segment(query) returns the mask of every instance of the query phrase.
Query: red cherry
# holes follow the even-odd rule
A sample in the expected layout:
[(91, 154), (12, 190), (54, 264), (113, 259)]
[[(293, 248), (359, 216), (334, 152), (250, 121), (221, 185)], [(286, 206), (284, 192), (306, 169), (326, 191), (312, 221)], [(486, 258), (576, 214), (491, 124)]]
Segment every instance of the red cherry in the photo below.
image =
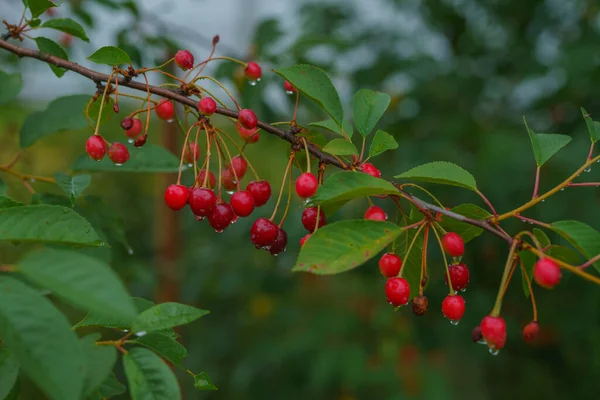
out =
[(290, 82), (286, 80), (284, 83), (284, 88), (286, 92), (297, 92), (297, 88), (294, 87)]
[(506, 340), (506, 324), (503, 318), (498, 316), (496, 317), (488, 315), (489, 316), (484, 317), (481, 323), (481, 333), (484, 339), (487, 343), (489, 347), (495, 350), (499, 350), (504, 347)]
[(130, 129), (133, 125), (134, 121), (134, 118), (130, 117), (127, 117), (123, 118), (120, 124), (123, 129), (126, 130)]
[(174, 210), (179, 210), (183, 208), (188, 202), (189, 190), (186, 186), (178, 184), (173, 184), (168, 186), (165, 192), (164, 197), (166, 203), (168, 207)]
[(203, 114), (207, 116), (210, 116), (214, 114), (216, 110), (217, 106), (215, 100), (209, 97), (204, 97), (199, 101), (198, 106), (199, 111)]
[[(456, 265), (450, 265), (448, 268), (453, 290), (460, 291), (466, 289), (470, 279), (470, 275), (468, 267), (464, 263), (460, 263)], [(444, 274), (447, 286), (448, 280), (447, 274)]]
[(198, 143), (194, 142), (190, 142), (185, 146), (184, 153), (184, 159), (188, 164), (192, 164), (199, 159), (200, 155), (200, 147)]
[(539, 323), (536, 321), (532, 321), (525, 326), (523, 330), (523, 335), (524, 339), (526, 342), (530, 342), (534, 341), (537, 337), (539, 333)]
[[(216, 187), (216, 178), (213, 172), (211, 170), (209, 173), (208, 183), (207, 181), (207, 187), (212, 188)], [(197, 181), (200, 185), (204, 185), (204, 183), (206, 175), (206, 170), (201, 170), (198, 177)]]
[(130, 137), (131, 138), (135, 138), (141, 133), (143, 129), (143, 125), (141, 121), (140, 120), (136, 118), (132, 118), (132, 123), (131, 128), (127, 129), (125, 132), (126, 136)]
[(360, 167), (361, 170), (365, 173), (377, 178), (381, 178), (381, 173), (379, 169), (376, 168), (373, 164), (369, 163), (363, 163)]
[(271, 244), (269, 250), (269, 251), (272, 255), (276, 255), (284, 251), (285, 251), (287, 244), (287, 234), (283, 228), (279, 228), (277, 237), (276, 238)]
[(387, 278), (391, 278), (397, 276), (401, 269), (402, 265), (402, 261), (399, 256), (393, 253), (385, 253), (380, 259), (378, 264), (380, 271), (383, 276)]
[(461, 257), (464, 253), (464, 242), (462, 238), (459, 234), (452, 232), (447, 232), (442, 238), (442, 245), (444, 249), (447, 253), (453, 257)]
[(114, 103), (113, 106), (113, 110), (115, 113), (119, 113), (120, 109), (118, 103)]
[(300, 243), (301, 247), (303, 247), (308, 239), (310, 238), (312, 234), (310, 233), (304, 236), (304, 237), (300, 239)]
[(533, 277), (537, 283), (541, 286), (545, 288), (550, 289), (557, 285), (560, 281), (562, 276), (559, 266), (552, 260), (548, 258), (540, 258), (536, 263), (534, 267)]
[(167, 99), (162, 99), (158, 104), (155, 109), (157, 115), (160, 119), (167, 120), (171, 120), (174, 118), (175, 112), (173, 103)]
[(266, 181), (262, 180), (263, 181), (253, 181), (248, 184), (246, 188), (250, 193), (254, 199), (255, 207), (260, 207), (268, 202), (271, 195), (271, 188), (270, 184)]
[(403, 278), (394, 277), (387, 280), (385, 286), (385, 290), (388, 302), (395, 307), (405, 305), (408, 303), (410, 295), (410, 287), (407, 281)]
[(364, 216), (364, 218), (368, 220), (372, 220), (383, 221), (387, 220), (387, 216), (385, 212), (380, 207), (376, 206), (371, 206), (365, 211)]
[(302, 198), (308, 198), (312, 196), (316, 193), (318, 186), (318, 182), (317, 177), (313, 174), (309, 172), (305, 172), (298, 177), (295, 183), (296, 193)]
[(213, 228), (216, 232), (220, 233), (229, 226), (233, 218), (234, 213), (230, 205), (227, 203), (220, 202), (222, 203), (217, 203), (207, 216), (209, 223)]
[(98, 161), (102, 160), (106, 153), (107, 149), (107, 145), (102, 136), (98, 135), (91, 135), (87, 140), (85, 145), (86, 151), (90, 158), (94, 159), (94, 160)]
[(224, 188), (228, 191), (233, 191), (237, 189), (237, 185), (233, 175), (232, 174), (229, 169), (222, 169), (221, 174), (221, 184), (222, 182)]
[(129, 152), (126, 146), (121, 143), (114, 142), (108, 150), (108, 156), (115, 164), (120, 165), (124, 164), (128, 160), (130, 156)]
[(247, 217), (253, 212), (254, 208), (254, 199), (249, 191), (242, 190), (233, 194), (230, 199), (230, 203), (236, 215), (243, 217)]
[(189, 69), (193, 67), (194, 63), (194, 57), (190, 51), (186, 50), (180, 50), (176, 53), (175, 57), (175, 61), (178, 66), (184, 71)]
[(134, 144), (135, 147), (139, 148), (144, 146), (147, 140), (148, 135), (146, 134), (135, 139)]
[(260, 133), (258, 132), (258, 128), (251, 129), (247, 129), (242, 126), (238, 121), (236, 124), (236, 128), (239, 134), (240, 138), (249, 144), (252, 144), (257, 142), (260, 138)]
[(195, 188), (190, 191), (188, 201), (190, 208), (195, 215), (199, 217), (206, 217), (215, 206), (216, 202), (216, 195), (212, 189), (202, 188)]
[(463, 297), (459, 295), (449, 295), (442, 301), (442, 311), (445, 317), (452, 321), (459, 321), (463, 317), (465, 310), (465, 301)]
[(251, 228), (251, 240), (256, 248), (267, 248), (274, 242), (277, 237), (279, 232), (279, 228), (271, 221), (265, 218), (258, 218), (254, 223)]
[[(312, 232), (316, 229), (317, 225), (317, 207), (305, 208), (302, 214), (302, 218), (301, 218), (303, 226), (310, 232)], [(318, 226), (321, 227), (327, 224), (326, 218), (325, 214), (322, 209), (321, 209), (318, 215)]]
[(262, 70), (260, 66), (255, 62), (249, 62), (246, 67), (245, 69), (245, 73), (248, 78), (249, 79), (253, 81), (259, 81), (261, 78), (262, 74)]
[[(244, 158), (244, 157), (237, 155), (239, 156), (234, 156), (231, 160), (231, 162), (228, 167), (229, 170), (233, 176), (238, 178), (240, 180), (243, 178), (246, 172), (247, 166), (247, 162)], [(235, 175), (234, 173), (235, 170)]]
[(256, 115), (252, 110), (248, 109), (243, 109), (239, 111), (238, 116), (238, 120), (241, 125), (245, 128), (251, 130), (257, 127), (258, 121)]

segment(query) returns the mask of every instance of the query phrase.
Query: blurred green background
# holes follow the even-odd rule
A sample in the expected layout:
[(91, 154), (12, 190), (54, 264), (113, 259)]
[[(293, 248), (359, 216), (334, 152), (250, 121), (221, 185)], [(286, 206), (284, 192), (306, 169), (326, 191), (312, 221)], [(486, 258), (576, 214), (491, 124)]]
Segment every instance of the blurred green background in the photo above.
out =
[[(160, 301), (176, 300), (208, 309), (212, 314), (180, 331), (190, 356), (183, 363), (194, 371), (206, 371), (220, 390), (212, 393), (196, 393), (188, 376), (181, 376), (184, 399), (415, 399), (596, 398), (600, 364), (600, 291), (591, 284), (569, 276), (552, 292), (535, 288), (542, 334), (534, 345), (525, 345), (520, 330), (532, 317), (529, 301), (523, 294), (517, 272), (501, 311), (508, 324), (508, 343), (498, 356), (491, 356), (484, 346), (473, 344), (470, 331), (493, 306), (507, 251), (506, 243), (488, 234), (469, 243), (464, 259), (471, 271), (466, 315), (458, 326), (452, 326), (439, 312), (445, 292), (440, 253), (434, 247), (430, 255), (429, 313), (418, 319), (407, 308), (395, 312), (386, 302), (376, 260), (339, 276), (317, 277), (291, 272), (304, 230), (300, 222), (302, 204), (295, 199), (285, 225), (289, 238), (288, 251), (278, 257), (254, 249), (249, 240), (250, 219), (241, 219), (222, 234), (215, 234), (206, 222), (198, 223), (189, 210), (173, 213), (162, 202), (163, 189), (176, 178), (170, 174), (96, 173), (86, 194), (100, 196), (117, 227), (120, 219), (133, 254), (125, 246), (116, 244), (107, 258), (128, 283), (132, 294)], [(394, 100), (379, 126), (394, 135), (401, 147), (373, 161), (387, 178), (427, 161), (444, 160), (454, 162), (474, 173), (480, 188), (500, 211), (508, 211), (531, 198), (535, 166), (522, 115), (536, 131), (570, 134), (574, 141), (542, 168), (541, 191), (549, 189), (582, 164), (589, 148), (589, 138), (579, 107), (584, 107), (598, 120), (600, 104), (596, 91), (600, 84), (600, 5), (595, 1), (489, 1), (459, 0), (409, 1), (389, 0), (257, 2), (250, 27), (244, 50), (229, 31), (204, 32), (201, 20), (243, 2), (189, 2), (188, 14), (197, 14), (197, 23), (171, 27), (167, 36), (142, 2), (98, 1), (67, 1), (58, 12), (98, 28), (95, 11), (127, 17), (125, 26), (103, 26), (113, 44), (126, 49), (138, 65), (154, 65), (179, 47), (194, 46), (197, 60), (207, 55), (212, 34), (220, 34), (224, 45), (216, 52), (261, 63), (265, 76), (257, 86), (250, 86), (237, 66), (223, 63), (210, 71), (231, 88), (242, 105), (254, 109), (262, 121), (289, 121), (294, 101), (285, 95), (281, 79), (268, 69), (300, 63), (318, 65), (330, 74), (346, 107), (357, 89), (368, 88), (388, 92)], [(81, 153), (88, 129), (48, 137), (25, 151), (16, 168), (33, 174), (50, 175), (55, 171), (67, 171)], [(593, 188), (570, 188), (527, 212), (527, 216), (549, 222), (568, 219), (581, 220), (600, 230), (600, 191)], [(44, 106), (30, 97), (0, 109), (0, 162), (5, 163), (18, 151), (18, 132), (25, 115)], [(286, 143), (263, 134), (259, 143), (249, 148), (250, 161), (278, 189), (288, 150)], [(154, 120), (150, 141), (180, 150), (182, 136), (172, 125)], [(468, 202), (485, 206), (471, 193), (458, 189), (429, 186), (448, 207)], [(328, 219), (361, 218), (367, 201), (354, 201)], [(299, 123), (322, 120), (325, 116), (304, 98), (300, 100)], [(12, 197), (28, 201), (30, 195), (15, 177), (3, 175)], [(56, 80), (48, 69), (31, 72), (32, 61), (24, 61), (24, 80)], [(7, 262), (15, 261), (24, 249), (1, 244), (0, 257)], [(115, 116), (102, 130), (111, 141), (122, 135)], [(73, 92), (93, 94), (94, 87), (79, 80)], [(13, 58), (0, 53), (0, 60), (7, 70), (19, 66)], [(509, 220), (504, 228), (513, 234), (527, 225)], [(60, 193), (49, 185), (33, 184), (39, 193)], [(269, 216), (275, 199), (252, 215)], [(589, 181), (598, 181), (600, 166), (584, 177)], [(79, 54), (75, 40), (70, 50), (73, 59)], [(221, 118), (217, 123), (231, 131), (231, 124)], [(39, 399), (41, 395), (33, 392), (21, 398)], [(269, 7), (284, 10), (272, 18)], [(378, 198), (375, 203), (392, 210), (388, 203)], [(70, 310), (74, 322), (82, 315)], [(39, 96), (52, 100), (52, 92)]]

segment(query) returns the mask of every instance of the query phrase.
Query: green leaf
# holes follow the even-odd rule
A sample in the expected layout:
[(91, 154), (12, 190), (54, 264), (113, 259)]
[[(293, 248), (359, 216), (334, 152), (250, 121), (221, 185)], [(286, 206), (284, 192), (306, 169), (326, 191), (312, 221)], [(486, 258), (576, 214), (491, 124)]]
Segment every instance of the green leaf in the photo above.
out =
[[(34, 39), (37, 45), (39, 51), (43, 54), (49, 54), (63, 59), (68, 60), (68, 56), (64, 49), (60, 45), (53, 41), (47, 38), (43, 37), (38, 37)], [(68, 71), (63, 68), (58, 67), (52, 64), (48, 63), (48, 65), (56, 76), (60, 78)]]
[(126, 163), (121, 166), (116, 166), (107, 156), (100, 162), (93, 160), (86, 154), (81, 155), (72, 166), (72, 170), (77, 171), (97, 171), (120, 172), (177, 172), (179, 169), (179, 159), (163, 147), (147, 143), (143, 148), (136, 148), (130, 144), (126, 144), (130, 152), (130, 158)]
[(525, 296), (528, 297), (530, 296), (530, 292), (528, 284), (524, 274), (527, 274), (527, 279), (529, 279), (529, 282), (532, 282), (533, 272), (534, 267), (536, 260), (537, 262), (537, 257), (533, 254), (527, 251), (520, 251), (519, 256), (523, 264), (525, 272), (521, 268), (522, 285)]
[[(553, 230), (554, 230), (569, 242), (589, 260), (599, 254), (600, 254), (600, 233), (593, 228), (586, 224), (578, 221), (559, 221), (551, 224)], [(600, 259), (593, 264), (596, 269), (600, 272)]]
[(73, 206), (76, 200), (80, 195), (89, 185), (91, 181), (91, 176), (87, 174), (83, 174), (74, 176), (70, 176), (63, 173), (57, 172), (54, 176), (56, 183), (65, 193), (70, 199)]
[[(465, 243), (470, 241), (479, 236), (483, 232), (482, 228), (456, 220), (450, 217), (444, 216), (443, 215), (441, 225), (446, 231), (458, 233), (463, 239)], [(473, 204), (463, 204), (450, 209), (454, 212), (463, 216), (478, 220), (483, 220), (492, 216), (490, 213), (478, 206)]]
[(209, 311), (196, 308), (188, 305), (171, 302), (167, 302), (153, 306), (138, 315), (133, 324), (132, 330), (136, 332), (148, 332), (162, 330), (189, 323), (209, 313)]
[[(108, 328), (130, 328), (132, 325), (135, 318), (125, 317), (125, 318), (121, 315), (112, 315), (108, 317), (103, 314), (99, 315), (91, 312), (82, 320), (73, 326), (74, 329), (90, 326), (100, 326)], [(154, 303), (146, 299), (138, 297), (132, 297), (131, 299), (138, 314), (154, 306)]]
[(388, 150), (392, 150), (398, 148), (398, 144), (392, 135), (382, 130), (377, 130), (377, 131), (371, 143), (369, 151), (369, 157), (374, 157)]
[(20, 382), (18, 378), (17, 380), (8, 394), (4, 399), (5, 400), (17, 400), (19, 399), (20, 391)]
[(106, 46), (99, 49), (87, 58), (89, 60), (97, 64), (105, 64), (111, 66), (116, 66), (124, 64), (131, 64), (131, 60), (128, 54), (123, 50), (117, 47), (111, 46)]
[(175, 376), (169, 367), (161, 358), (151, 351), (147, 349), (138, 347), (130, 350), (129, 353), (123, 356), (124, 367), (132, 400), (174, 400), (181, 399), (180, 389), (177, 380)]
[(361, 135), (365, 137), (370, 133), (387, 109), (390, 103), (391, 98), (388, 94), (366, 89), (360, 89), (355, 95), (353, 99), (353, 106), (354, 124)]
[[(408, 282), (410, 289), (410, 294), (409, 299), (412, 299), (420, 294), (418, 289), (422, 280), (420, 275), (422, 262), (423, 240), (423, 231), (420, 232), (407, 258), (406, 252), (415, 235), (418, 231), (413, 229), (407, 232), (406, 235), (402, 235), (401, 239), (397, 239), (397, 253), (403, 262), (402, 266), (403, 276)], [(411, 220), (409, 223), (417, 222), (417, 220)], [(430, 236), (430, 239), (436, 240)], [(433, 234), (431, 231), (429, 235)]]
[(199, 390), (202, 391), (214, 391), (219, 389), (212, 383), (212, 382), (210, 378), (206, 372), (202, 372), (195, 375), (194, 376), (194, 387)]
[(0, 399), (4, 399), (6, 398), (17, 381), (18, 374), (19, 370), (19, 365), (15, 357), (10, 350), (5, 347), (0, 345)]
[(7, 197), (7, 188), (6, 184), (2, 178), (0, 176), (0, 195)]
[(79, 38), (89, 43), (89, 39), (86, 34), (85, 31), (81, 25), (75, 21), (69, 18), (56, 18), (45, 22), (40, 26), (43, 28), (48, 28), (58, 30), (70, 34), (75, 37)]
[(317, 103), (324, 111), (328, 113), (340, 127), (343, 121), (343, 110), (339, 96), (330, 79), (324, 71), (319, 68), (310, 65), (301, 64), (273, 71), (288, 81), (302, 93)]
[[(324, 147), (327, 143), (327, 139), (323, 135), (323, 134), (314, 130), (310, 130), (297, 134), (297, 136), (306, 138), (308, 142), (314, 144), (319, 147)], [(304, 153), (300, 152), (301, 153), (296, 153), (296, 158), (297, 158)], [(304, 155), (304, 161), (306, 158)], [(300, 160), (298, 161), (303, 163)]]
[(402, 233), (404, 229), (390, 222), (365, 220), (343, 220), (326, 225), (315, 232), (302, 248), (295, 266), (291, 271), (303, 271), (321, 275), (341, 273), (357, 267), (374, 257), (398, 236)]
[(24, 203), (19, 202), (15, 200), (4, 195), (0, 195), (0, 209), (14, 207), (24, 206)]
[(556, 153), (565, 146), (573, 139), (569, 136), (560, 134), (556, 134), (534, 133), (529, 127), (524, 117), (523, 117), (525, 125), (531, 141), (537, 166), (540, 167)]
[(90, 224), (83, 217), (66, 207), (46, 205), (33, 205), (31, 206), (13, 207), (0, 210), (0, 240), (5, 240), (31, 242), (38, 242), (92, 246), (106, 246)]
[(153, 351), (170, 362), (177, 365), (181, 364), (183, 358), (187, 357), (188, 353), (185, 347), (174, 338), (160, 333), (149, 333), (130, 341), (130, 343), (141, 345)]
[(83, 128), (88, 126), (85, 116), (85, 110), (91, 97), (87, 95), (71, 95), (54, 99), (43, 111), (35, 112), (27, 116), (20, 130), (20, 147), (25, 148), (29, 147), (38, 140), (44, 137), (55, 133)]
[(28, 0), (27, 3), (28, 3), (28, 7), (30, 10), (32, 14), (32, 18), (37, 18), (47, 10), (52, 7), (56, 7), (56, 5), (52, 2), (48, 0)]
[(36, 18), (29, 21), (29, 26), (32, 27), (37, 27), (41, 25), (41, 19), (37, 18)]
[(88, 400), (105, 400), (118, 395), (125, 393), (126, 387), (117, 380), (115, 374), (111, 372), (107, 378), (102, 383), (97, 390), (94, 391), (88, 398)]
[(330, 175), (318, 189), (311, 202), (311, 206), (331, 204), (343, 202), (351, 200), (355, 198), (377, 195), (397, 194), (398, 190), (389, 182), (361, 172), (344, 171)]
[(342, 138), (337, 138), (332, 140), (325, 145), (322, 150), (325, 152), (335, 155), (341, 155), (339, 156), (347, 155), (351, 155), (358, 154), (358, 151), (354, 144)]
[(4, 72), (0, 70), (0, 105), (7, 103), (17, 98), (23, 86), (22, 77), (20, 73), (15, 73), (11, 74)]
[(467, 171), (458, 165), (448, 162), (441, 161), (439, 162), (432, 162), (415, 167), (404, 173), (395, 176), (395, 178), (400, 178), (409, 179), (426, 182), (442, 184), (456, 186), (466, 188), (475, 191), (477, 190), (475, 178)]
[(100, 339), (101, 335), (96, 333), (83, 337), (81, 340), (82, 349), (86, 363), (86, 372), (84, 388), (84, 398), (86, 398), (99, 388), (102, 384), (110, 375), (117, 360), (117, 349), (113, 346), (100, 346), (95, 343)]
[(130, 254), (133, 250), (130, 245), (125, 234), (124, 221), (115, 208), (108, 205), (98, 196), (83, 195), (80, 199), (78, 203), (75, 207), (75, 211), (79, 213), (90, 222), (97, 231), (104, 233), (108, 242), (111, 246), (118, 244), (123, 245)]
[(70, 251), (58, 251), (49, 249), (29, 254), (18, 265), (18, 270), (38, 285), (49, 289), (75, 306), (80, 307), (97, 315), (109, 318), (113, 317), (125, 320), (131, 320), (138, 314), (124, 285), (116, 274), (109, 266), (96, 258)]
[(9, 276), (0, 276), (0, 337), (16, 357), (21, 368), (36, 385), (52, 400), (79, 400), (84, 380), (84, 362), (78, 339), (64, 316), (54, 307), (50, 301), (25, 284)]
[(584, 108), (580, 108), (582, 113), (588, 129), (592, 143), (594, 143), (600, 139), (600, 127), (600, 123), (593, 121), (591, 117), (588, 113)]
[[(349, 139), (353, 136), (353, 129), (351, 123), (348, 121), (344, 121), (342, 124), (342, 128), (334, 121), (330, 119), (327, 120), (321, 121), (307, 124), (307, 125), (325, 129), (333, 132), (341, 136), (344, 136), (344, 132)], [(343, 128), (343, 133), (341, 132)]]
[(549, 238), (548, 237), (545, 232), (537, 228), (533, 228), (533, 233), (536, 238), (539, 242), (542, 248), (549, 246), (550, 246), (551, 243)]

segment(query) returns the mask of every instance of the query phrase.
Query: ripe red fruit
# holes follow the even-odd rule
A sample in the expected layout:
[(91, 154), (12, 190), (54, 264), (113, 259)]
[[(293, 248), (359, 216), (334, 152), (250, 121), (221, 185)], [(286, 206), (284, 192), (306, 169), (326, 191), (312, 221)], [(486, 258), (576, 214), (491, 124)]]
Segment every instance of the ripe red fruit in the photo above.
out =
[(290, 82), (286, 80), (284, 83), (284, 87), (285, 91), (290, 92), (297, 92), (297, 90)]
[(360, 167), (361, 170), (365, 173), (377, 178), (381, 178), (381, 173), (379, 169), (376, 168), (373, 164), (369, 163), (363, 163)]
[(283, 228), (279, 228), (277, 237), (276, 238), (271, 244), (269, 250), (269, 251), (272, 255), (276, 255), (284, 251), (285, 251), (287, 244), (287, 234)]
[(306, 242), (311, 236), (312, 234), (310, 233), (304, 236), (304, 237), (300, 239), (300, 244), (302, 248)]
[(59, 39), (59, 44), (60, 42), (63, 46), (64, 47), (68, 48), (71, 46), (73, 39), (73, 35), (66, 33), (61, 33), (61, 35)]
[(410, 287), (407, 281), (403, 278), (394, 277), (387, 280), (385, 286), (385, 291), (387, 298), (388, 302), (395, 307), (405, 305), (408, 303), (410, 295)]
[(490, 348), (495, 350), (499, 350), (504, 347), (506, 340), (506, 324), (503, 318), (498, 316), (496, 317), (489, 315), (484, 317), (481, 323), (481, 333), (484, 339)]
[(537, 337), (539, 333), (539, 325), (537, 321), (532, 321), (525, 326), (523, 330), (523, 335), (524, 339), (526, 342), (530, 342), (534, 341)]
[(387, 220), (387, 216), (385, 212), (380, 207), (376, 206), (370, 206), (365, 212), (364, 214), (364, 218), (368, 220), (374, 220), (383, 221)]
[(221, 184), (222, 182), (224, 188), (228, 191), (233, 191), (237, 189), (237, 185), (233, 175), (232, 174), (229, 169), (222, 169), (221, 174)]
[(277, 237), (279, 232), (279, 228), (271, 221), (265, 218), (258, 218), (254, 223), (251, 228), (251, 240), (256, 248), (267, 248), (274, 242)]
[(195, 188), (190, 191), (188, 201), (190, 208), (195, 215), (199, 217), (206, 217), (215, 206), (216, 202), (216, 196), (213, 190), (205, 188)]
[(178, 66), (184, 71), (193, 67), (194, 63), (194, 57), (192, 53), (187, 50), (180, 50), (176, 53), (175, 57), (175, 61)]
[(533, 276), (535, 280), (540, 286), (550, 289), (557, 285), (560, 281), (562, 276), (559, 266), (552, 260), (548, 258), (541, 258), (535, 263), (534, 269)]
[(249, 191), (242, 190), (233, 194), (231, 197), (230, 202), (231, 205), (235, 214), (241, 217), (247, 217), (253, 212), (254, 208), (254, 199)]
[(135, 138), (141, 133), (143, 129), (143, 125), (141, 121), (140, 120), (136, 118), (132, 118), (132, 124), (130, 128), (125, 131), (126, 136), (127, 136), (131, 138)]
[(384, 277), (389, 278), (394, 277), (398, 275), (401, 269), (402, 265), (402, 261), (399, 256), (393, 253), (385, 253), (380, 259), (378, 264), (381, 273)]
[(145, 144), (147, 140), (148, 135), (146, 134), (135, 139), (134, 144), (135, 147), (138, 148), (143, 147)]
[(271, 195), (271, 188), (270, 184), (266, 181), (262, 180), (263, 181), (253, 181), (248, 184), (246, 188), (250, 193), (254, 199), (255, 207), (260, 207), (268, 202)]
[(184, 159), (188, 164), (192, 164), (199, 159), (200, 153), (200, 147), (198, 143), (194, 142), (188, 142), (185, 147), (184, 152)]
[(251, 110), (249, 109), (243, 109), (239, 111), (238, 116), (238, 120), (241, 125), (245, 128), (251, 130), (257, 127), (258, 121), (256, 114)]
[(318, 227), (321, 227), (327, 224), (326, 217), (322, 209), (318, 211), (320, 211), (317, 219), (317, 211), (318, 207), (312, 207), (304, 209), (301, 219), (303, 225), (309, 232), (313, 232), (316, 228), (318, 222)]
[(198, 106), (199, 111), (203, 114), (207, 116), (210, 116), (214, 114), (216, 110), (217, 106), (215, 100), (209, 97), (204, 97), (199, 101)]
[(246, 142), (250, 144), (256, 143), (260, 138), (260, 133), (258, 132), (258, 128), (250, 129), (248, 129), (244, 128), (239, 122), (237, 123), (236, 124), (236, 128), (239, 134), (240, 138), (241, 138)]
[(459, 234), (452, 232), (447, 232), (442, 238), (442, 245), (444, 249), (447, 253), (453, 257), (461, 257), (464, 253), (464, 242), (462, 238)]
[(260, 66), (255, 62), (249, 62), (246, 67), (245, 69), (245, 73), (248, 78), (249, 79), (253, 81), (259, 81), (261, 78), (262, 74), (262, 70)]
[(316, 193), (318, 186), (318, 182), (317, 177), (313, 174), (309, 172), (305, 172), (298, 177), (295, 183), (296, 194), (302, 198), (308, 198), (312, 196)]
[[(453, 289), (457, 291), (466, 289), (470, 279), (470, 275), (468, 267), (464, 263), (460, 263), (455, 265), (450, 265), (448, 268)], [(444, 274), (446, 282), (446, 285), (448, 285), (448, 278), (446, 274)]]
[(98, 161), (102, 160), (106, 153), (107, 149), (107, 145), (102, 136), (98, 135), (91, 135), (87, 140), (85, 145), (86, 151), (90, 158), (94, 159), (94, 160)]
[(445, 317), (454, 322), (459, 321), (463, 317), (465, 310), (465, 301), (463, 297), (459, 295), (449, 295), (442, 301), (442, 311)]
[(172, 102), (166, 99), (162, 99), (158, 104), (155, 109), (157, 115), (160, 119), (167, 120), (172, 120), (174, 117), (175, 113), (174, 106)]
[(183, 208), (188, 202), (189, 190), (186, 186), (177, 184), (173, 184), (168, 186), (165, 192), (164, 197), (166, 203), (168, 207), (174, 210), (179, 210)]
[(228, 203), (221, 202), (217, 203), (207, 216), (209, 223), (213, 228), (216, 232), (220, 233), (229, 226), (233, 218), (234, 213), (231, 207)]
[[(247, 168), (247, 162), (244, 157), (237, 155), (239, 156), (234, 156), (231, 160), (231, 162), (228, 167), (228, 168), (234, 177), (237, 177), (240, 181), (244, 176), (245, 175)], [(234, 173), (235, 170), (235, 175)]]
[[(213, 172), (211, 170), (209, 173), (209, 177), (207, 183), (207, 187), (212, 188), (216, 187), (216, 178)], [(200, 185), (204, 185), (204, 183), (206, 175), (206, 170), (201, 170), (198, 177), (197, 181)]]
[(125, 163), (129, 159), (130, 155), (128, 150), (126, 146), (121, 143), (114, 142), (108, 150), (108, 155), (111, 160), (117, 165), (121, 165)]

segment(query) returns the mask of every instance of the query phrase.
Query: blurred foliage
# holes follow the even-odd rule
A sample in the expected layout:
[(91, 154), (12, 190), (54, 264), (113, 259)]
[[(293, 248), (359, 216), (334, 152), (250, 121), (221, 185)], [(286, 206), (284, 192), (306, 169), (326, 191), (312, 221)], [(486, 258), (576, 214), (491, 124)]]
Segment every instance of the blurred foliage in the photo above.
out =
[[(408, 308), (395, 312), (386, 303), (376, 261), (339, 276), (317, 277), (291, 272), (304, 230), (300, 224), (301, 204), (294, 202), (286, 223), (290, 244), (286, 253), (276, 258), (254, 249), (247, 237), (251, 221), (242, 219), (219, 236), (205, 223), (198, 224), (188, 210), (174, 215), (162, 205), (162, 187), (155, 175), (96, 173), (87, 194), (100, 196), (112, 208), (111, 218), (124, 220), (126, 239), (134, 251), (130, 256), (125, 246), (115, 246), (111, 256), (113, 266), (129, 283), (133, 295), (154, 297), (160, 268), (168, 261), (171, 273), (178, 277), (183, 301), (212, 311), (201, 323), (181, 331), (190, 355), (183, 363), (194, 371), (206, 371), (220, 391), (206, 394), (184, 387), (186, 399), (441, 399), (568, 398), (593, 398), (600, 369), (600, 291), (592, 285), (570, 276), (554, 291), (536, 289), (542, 332), (536, 344), (524, 345), (520, 330), (531, 318), (529, 300), (524, 297), (517, 273), (501, 309), (509, 327), (507, 347), (495, 358), (471, 341), (471, 329), (492, 308), (507, 250), (506, 244), (486, 233), (469, 243), (464, 261), (470, 266), (472, 278), (466, 297), (467, 314), (458, 327), (451, 326), (438, 311), (445, 292), (440, 255), (434, 245), (430, 255), (429, 312), (424, 318), (413, 317)], [(493, 1), (457, 0), (350, 2), (340, 0), (328, 2), (297, 1), (286, 12), (293, 20), (267, 18), (256, 24), (247, 56), (270, 68), (305, 62), (322, 67), (332, 76), (345, 106), (350, 106), (352, 94), (361, 87), (384, 91), (392, 96), (392, 105), (378, 126), (393, 134), (401, 146), (375, 160), (387, 178), (429, 161), (443, 160), (457, 163), (474, 174), (480, 188), (499, 210), (509, 210), (531, 198), (535, 165), (522, 115), (537, 132), (558, 132), (573, 136), (573, 142), (542, 168), (541, 191), (570, 174), (586, 157), (589, 140), (579, 107), (584, 106), (596, 119), (600, 113), (600, 101), (594, 92), (600, 81), (598, 46), (600, 39), (600, 6), (594, 1)], [(92, 27), (91, 2), (129, 14), (138, 22), (115, 32), (115, 45), (123, 47), (138, 64), (150, 65), (177, 47), (178, 36), (148, 31), (144, 13), (131, 1), (70, 1), (73, 17)], [(268, 72), (255, 88), (240, 78), (239, 68), (223, 62), (215, 75), (235, 88), (241, 102), (267, 121), (289, 120), (294, 100), (285, 96), (280, 78)], [(85, 133), (79, 131), (43, 139), (25, 152), (18, 166), (31, 172), (66, 171), (82, 150)], [(575, 218), (598, 229), (600, 192), (592, 188), (570, 188), (533, 209), (527, 216), (547, 221)], [(286, 161), (287, 144), (265, 135), (248, 152), (261, 176), (277, 183)], [(2, 108), (0, 158), (6, 162), (18, 147), (18, 129), (27, 113), (15, 104)], [(483, 205), (472, 193), (459, 189), (429, 186), (448, 207), (468, 202)], [(302, 99), (298, 117), (301, 124), (324, 119), (324, 114)], [(164, 218), (180, 221), (181, 237), (165, 249)], [(361, 216), (367, 201), (353, 201), (329, 219)], [(24, 201), (28, 195), (16, 179), (5, 177), (12, 195)], [(15, 260), (22, 249), (3, 244), (0, 253), (7, 262)], [(193, 11), (209, 17), (211, 5), (200, 1)], [(512, 232), (525, 226), (513, 220), (505, 228)], [(588, 180), (598, 180), (598, 168), (593, 168)], [(151, 137), (157, 137), (161, 126), (155, 123)], [(39, 191), (59, 191), (38, 184)], [(118, 120), (109, 124), (118, 132)]]

